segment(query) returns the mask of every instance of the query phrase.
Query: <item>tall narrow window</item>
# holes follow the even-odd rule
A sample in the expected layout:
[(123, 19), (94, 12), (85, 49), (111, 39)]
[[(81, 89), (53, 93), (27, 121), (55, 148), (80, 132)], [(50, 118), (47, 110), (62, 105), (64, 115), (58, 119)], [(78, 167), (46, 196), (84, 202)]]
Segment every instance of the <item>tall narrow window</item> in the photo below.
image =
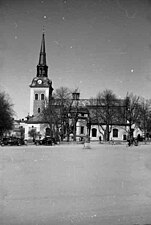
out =
[(40, 68), (40, 73), (42, 76), (42, 68)]
[(92, 130), (92, 137), (96, 137), (97, 135), (97, 130), (98, 129), (94, 128)]
[(81, 126), (81, 134), (84, 134), (84, 126)]
[(51, 134), (51, 129), (50, 128), (46, 128), (45, 133), (46, 136), (50, 136)]
[(123, 135), (123, 140), (126, 140), (127, 138), (126, 134)]
[(41, 100), (44, 100), (44, 94), (41, 94)]
[(35, 94), (35, 100), (38, 100), (38, 94)]
[(40, 108), (38, 108), (38, 113), (40, 113)]
[(113, 129), (113, 137), (118, 137), (118, 129)]

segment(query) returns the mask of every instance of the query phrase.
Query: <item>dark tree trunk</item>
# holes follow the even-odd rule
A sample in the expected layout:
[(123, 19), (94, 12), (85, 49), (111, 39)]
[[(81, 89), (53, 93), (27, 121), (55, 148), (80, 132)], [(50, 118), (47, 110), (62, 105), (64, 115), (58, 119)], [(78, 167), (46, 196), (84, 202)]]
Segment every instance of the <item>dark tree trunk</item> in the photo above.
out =
[(76, 141), (76, 123), (78, 122), (74, 121), (73, 132), (73, 141)]

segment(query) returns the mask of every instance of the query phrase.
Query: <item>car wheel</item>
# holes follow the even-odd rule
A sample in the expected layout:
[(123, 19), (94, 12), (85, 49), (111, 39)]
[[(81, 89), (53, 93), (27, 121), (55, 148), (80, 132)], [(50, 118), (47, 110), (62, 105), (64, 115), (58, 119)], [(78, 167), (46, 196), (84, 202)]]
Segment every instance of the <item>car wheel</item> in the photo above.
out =
[(18, 140), (17, 145), (20, 146), (21, 144), (20, 140), (19, 142)]

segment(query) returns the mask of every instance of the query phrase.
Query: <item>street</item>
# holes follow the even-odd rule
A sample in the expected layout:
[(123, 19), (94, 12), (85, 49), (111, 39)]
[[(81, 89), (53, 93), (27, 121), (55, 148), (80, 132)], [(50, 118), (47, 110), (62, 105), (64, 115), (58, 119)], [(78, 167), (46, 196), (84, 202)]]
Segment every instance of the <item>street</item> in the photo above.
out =
[(82, 144), (73, 145), (75, 144), (52, 146), (18, 146), (0, 147), (0, 225), (99, 225), (151, 225), (151, 145), (143, 145), (128, 147), (124, 145), (108, 145), (95, 143), (97, 144), (91, 144), (91, 149), (84, 149)]

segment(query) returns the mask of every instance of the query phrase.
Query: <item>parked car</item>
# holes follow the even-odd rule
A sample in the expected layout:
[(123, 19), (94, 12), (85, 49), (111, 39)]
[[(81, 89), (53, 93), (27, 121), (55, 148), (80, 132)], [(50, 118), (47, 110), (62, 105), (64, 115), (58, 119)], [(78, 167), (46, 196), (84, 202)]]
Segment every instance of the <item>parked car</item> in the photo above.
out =
[(145, 140), (145, 138), (143, 136), (139, 135), (138, 134), (137, 139), (140, 143), (141, 142)]
[(35, 144), (38, 145), (48, 145), (57, 144), (54, 138), (48, 136), (41, 139), (37, 140), (35, 140)]
[(20, 138), (14, 137), (4, 137), (3, 139), (2, 137), (1, 144), (2, 146), (7, 145), (18, 145), (16, 146), (24, 145), (24, 140)]

